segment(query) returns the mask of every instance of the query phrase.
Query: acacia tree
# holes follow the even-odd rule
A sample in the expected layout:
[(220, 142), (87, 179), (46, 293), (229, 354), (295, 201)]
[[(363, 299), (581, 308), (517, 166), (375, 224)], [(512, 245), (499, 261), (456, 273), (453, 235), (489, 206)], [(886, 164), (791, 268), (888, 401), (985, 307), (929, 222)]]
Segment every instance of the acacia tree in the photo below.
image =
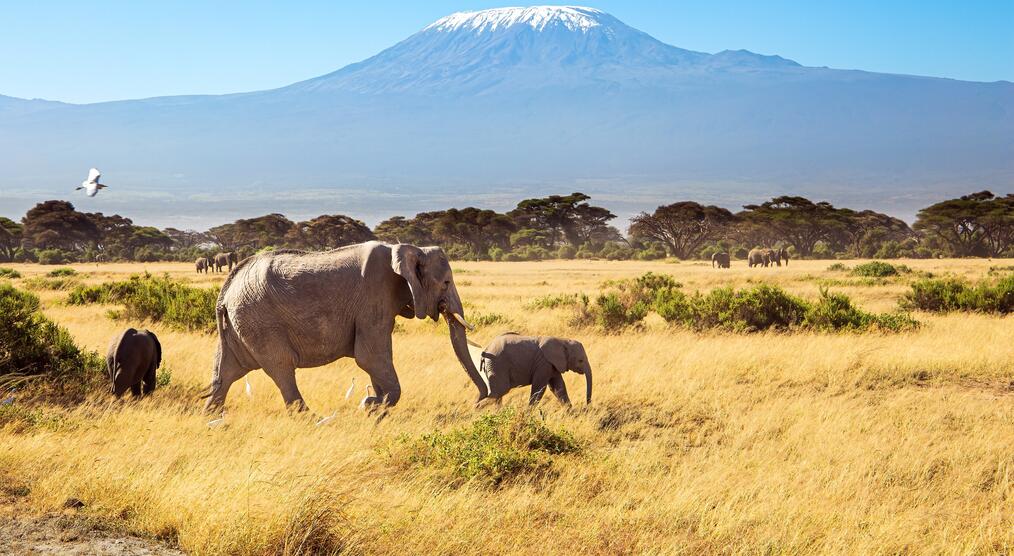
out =
[(652, 214), (644, 212), (632, 218), (629, 233), (633, 237), (653, 240), (664, 244), (671, 255), (683, 259), (691, 258), (705, 242), (717, 239), (720, 233), (726, 230), (735, 218), (731, 212), (726, 209), (715, 206), (705, 206), (692, 201), (685, 201), (657, 207)]
[(510, 238), (516, 227), (512, 219), (494, 211), (469, 207), (464, 209), (453, 209), (421, 214), (416, 217), (427, 222), (437, 242), (442, 245), (457, 244), (467, 246), (476, 256), (485, 257), (491, 247), (496, 246), (505, 249), (509, 247)]
[(93, 222), (83, 213), (76, 211), (70, 202), (55, 200), (50, 200), (38, 204), (27, 212), (23, 220), (23, 245), (27, 248), (56, 248), (72, 251), (82, 251), (99, 238), (99, 231)]
[(23, 226), (5, 217), (0, 217), (0, 260), (7, 262), (13, 261), (17, 253), (18, 248), (21, 243)]
[(976, 255), (999, 256), (1014, 246), (1014, 195), (1009, 194), (1004, 197), (996, 197), (991, 191), (984, 191), (934, 204), (919, 211), (913, 228), (925, 235), (940, 240), (957, 256), (972, 256)]
[(882, 244), (889, 241), (900, 242), (913, 237), (913, 231), (905, 222), (897, 218), (870, 210), (855, 211), (850, 208), (837, 209), (840, 224), (835, 226), (830, 231), (828, 239), (835, 251), (845, 251), (854, 257), (870, 257), (874, 255)]
[(813, 202), (805, 198), (796, 196), (780, 196), (759, 205), (745, 205), (743, 211), (736, 216), (748, 225), (767, 230), (777, 240), (783, 240), (792, 245), (801, 256), (810, 256), (819, 241), (829, 241), (845, 225), (843, 215), (827, 202)]
[(563, 239), (575, 247), (608, 233), (608, 222), (616, 217), (605, 208), (589, 205), (589, 195), (578, 192), (566, 196), (554, 195), (543, 198), (524, 199), (508, 214), (515, 222), (519, 230), (529, 229), (546, 232), (548, 240), (547, 248), (555, 246)]
[(295, 224), (283, 215), (275, 213), (254, 218), (237, 220), (236, 222), (211, 228), (208, 232), (209, 236), (217, 243), (225, 248), (232, 250), (247, 249), (257, 249), (284, 244), (286, 240), (287, 235)]
[(344, 215), (323, 215), (316, 218), (295, 224), (287, 235), (287, 243), (316, 250), (326, 250), (333, 249), (343, 246), (376, 239), (375, 235), (363, 222)]
[(416, 218), (409, 219), (403, 216), (394, 216), (378, 224), (374, 229), (374, 234), (382, 241), (390, 243), (408, 243), (418, 245), (431, 245), (435, 243), (432, 230), (427, 222), (423, 222)]

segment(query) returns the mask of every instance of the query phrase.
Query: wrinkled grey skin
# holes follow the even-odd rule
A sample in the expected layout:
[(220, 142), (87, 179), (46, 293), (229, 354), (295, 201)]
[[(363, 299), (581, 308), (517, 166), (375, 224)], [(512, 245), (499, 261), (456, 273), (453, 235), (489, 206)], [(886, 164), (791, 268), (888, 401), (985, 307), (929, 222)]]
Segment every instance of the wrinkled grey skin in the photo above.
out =
[(223, 268), (227, 268), (230, 273), (237, 261), (238, 257), (235, 252), (228, 252), (226, 253), (221, 253), (216, 255), (213, 262), (214, 268), (216, 272), (222, 272)]
[(201, 257), (196, 260), (195, 263), (196, 271), (199, 273), (207, 273), (210, 265), (207, 258)]
[(731, 265), (730, 260), (730, 255), (725, 252), (720, 252), (712, 255), (713, 268), (717, 266), (719, 268), (730, 268)]
[(156, 373), (161, 361), (161, 346), (155, 334), (147, 330), (139, 331), (130, 327), (113, 338), (107, 352), (107, 370), (111, 383), (111, 391), (114, 396), (120, 397), (129, 389), (135, 398), (153, 392), (156, 387)]
[(448, 315), (464, 313), (447, 258), (440, 248), (370, 242), (318, 253), (284, 250), (259, 254), (243, 260), (224, 283), (216, 306), (219, 340), (206, 409), (210, 411), (223, 405), (231, 385), (252, 370), (263, 369), (278, 387), (287, 406), (300, 412), (307, 409), (296, 383), (295, 369), (321, 366), (344, 357), (354, 357), (358, 366), (371, 377), (374, 395), (366, 399), (366, 405), (396, 404), (401, 396), (400, 384), (392, 360), (392, 334), (395, 316), (437, 320), (444, 313), (455, 354), (479, 392), (479, 401), (488, 395), (487, 388), (469, 355), (464, 327)]
[(761, 266), (767, 267), (770, 263), (770, 257), (767, 249), (756, 248), (749, 250), (748, 259), (748, 267)]
[(489, 381), (490, 397), (498, 402), (512, 388), (531, 385), (529, 405), (537, 405), (548, 387), (562, 404), (571, 405), (561, 374), (569, 370), (586, 376), (586, 403), (591, 403), (592, 393), (592, 370), (584, 346), (576, 340), (542, 336), (525, 336), (509, 333), (497, 337), (484, 349), (482, 365)]

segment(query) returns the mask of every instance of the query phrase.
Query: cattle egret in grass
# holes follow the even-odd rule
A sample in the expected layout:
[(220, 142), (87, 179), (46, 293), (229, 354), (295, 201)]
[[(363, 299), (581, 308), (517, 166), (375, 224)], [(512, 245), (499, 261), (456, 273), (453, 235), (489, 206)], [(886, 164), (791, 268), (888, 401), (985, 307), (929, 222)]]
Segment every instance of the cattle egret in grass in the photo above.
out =
[(76, 190), (84, 189), (88, 197), (95, 197), (99, 189), (109, 187), (99, 183), (99, 181), (101, 174), (99, 170), (91, 167), (87, 180), (82, 182), (81, 186), (77, 187)]
[(347, 390), (345, 394), (345, 400), (347, 401), (350, 399), (354, 392), (355, 384), (355, 377), (353, 377), (352, 380), (350, 387)]
[(366, 395), (362, 399), (359, 405), (360, 410), (361, 409), (365, 409), (367, 400), (371, 397), (371, 386), (367, 384), (366, 391)]
[(223, 411), (220, 418), (210, 421), (206, 424), (210, 428), (217, 428), (223, 425), (225, 420), (225, 411)]
[(332, 414), (323, 418), (316, 422), (315, 426), (319, 426), (324, 425), (330, 422), (336, 417), (337, 411), (336, 409)]

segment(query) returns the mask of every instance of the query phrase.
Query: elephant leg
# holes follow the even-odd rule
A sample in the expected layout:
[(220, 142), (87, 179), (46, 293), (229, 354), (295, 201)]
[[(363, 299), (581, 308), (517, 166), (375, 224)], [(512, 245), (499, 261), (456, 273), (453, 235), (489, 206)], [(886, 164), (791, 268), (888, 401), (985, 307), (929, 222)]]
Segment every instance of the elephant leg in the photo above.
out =
[(249, 370), (242, 367), (228, 349), (224, 355), (221, 344), (216, 353), (216, 367), (214, 371), (209, 398), (205, 406), (205, 411), (210, 413), (224, 407), (225, 400), (232, 384), (247, 374)]
[(354, 350), (354, 354), (357, 365), (370, 376), (376, 394), (366, 400), (366, 405), (376, 405), (385, 403), (389, 406), (393, 406), (399, 401), (401, 394), (401, 388), (392, 359), (392, 351), (390, 335), (379, 338), (371, 337), (367, 334), (361, 334), (357, 332)]
[(142, 394), (142, 386), (140, 381), (130, 386), (131, 393), (134, 398), (139, 398)]
[(563, 405), (570, 406), (571, 404), (566, 388), (565, 382), (560, 374), (554, 374), (549, 381), (549, 386), (554, 395)]
[(295, 368), (290, 366), (274, 365), (265, 367), (265, 371), (279, 389), (283, 397), (286, 407), (292, 410), (299, 412), (307, 411), (308, 409), (297, 387), (295, 373)]
[(157, 370), (154, 364), (151, 364), (143, 379), (143, 394), (146, 395), (151, 393), (155, 390), (157, 381)]

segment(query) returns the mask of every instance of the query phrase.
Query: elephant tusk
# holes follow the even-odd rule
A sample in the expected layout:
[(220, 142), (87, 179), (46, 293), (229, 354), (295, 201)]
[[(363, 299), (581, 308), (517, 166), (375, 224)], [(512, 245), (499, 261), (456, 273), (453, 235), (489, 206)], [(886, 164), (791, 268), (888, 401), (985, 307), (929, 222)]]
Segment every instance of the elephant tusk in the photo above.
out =
[(470, 331), (474, 331), (475, 327), (467, 322), (460, 314), (456, 313), (449, 313), (457, 322)]
[(476, 342), (466, 337), (466, 342), (470, 345), (474, 347), (482, 349), (484, 347), (482, 346)]

